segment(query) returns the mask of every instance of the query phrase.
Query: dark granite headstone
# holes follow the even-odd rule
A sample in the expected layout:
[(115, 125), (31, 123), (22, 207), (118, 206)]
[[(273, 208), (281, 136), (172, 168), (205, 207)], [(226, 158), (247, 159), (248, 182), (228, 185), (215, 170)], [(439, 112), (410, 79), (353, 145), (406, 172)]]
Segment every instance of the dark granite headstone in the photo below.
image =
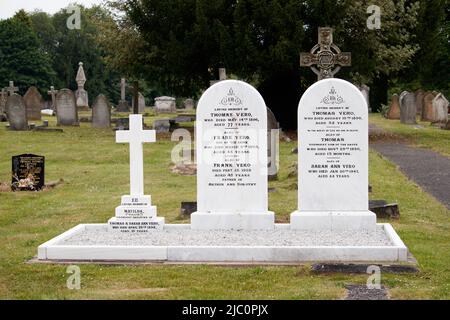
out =
[(24, 190), (31, 191), (40, 190), (45, 184), (45, 175), (44, 171), (45, 167), (45, 157), (32, 154), (21, 154), (23, 155), (12, 156), (12, 190), (17, 190), (21, 191)]
[(129, 130), (129, 118), (119, 118), (115, 120), (116, 128), (114, 129), (119, 130)]
[(157, 133), (165, 133), (170, 132), (171, 125), (170, 123), (170, 119), (158, 119), (153, 122), (153, 128), (156, 132)]
[(22, 97), (18, 94), (14, 94), (9, 96), (6, 103), (6, 108), (9, 125), (10, 130), (28, 130), (28, 126), (27, 117), (26, 107)]

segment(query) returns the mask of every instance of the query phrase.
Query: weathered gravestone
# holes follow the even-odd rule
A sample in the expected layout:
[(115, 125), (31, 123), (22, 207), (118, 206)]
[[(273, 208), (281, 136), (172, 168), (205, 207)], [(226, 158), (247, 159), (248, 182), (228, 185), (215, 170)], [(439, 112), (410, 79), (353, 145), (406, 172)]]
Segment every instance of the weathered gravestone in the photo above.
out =
[(42, 110), (44, 106), (44, 102), (42, 97), (40, 93), (36, 87), (33, 86), (28, 89), (23, 98), (26, 106), (27, 112), (27, 119), (30, 120), (41, 120), (41, 110)]
[(366, 101), (368, 108), (369, 112), (371, 112), (369, 96), (370, 94), (370, 87), (364, 84), (360, 86), (359, 89), (363, 95)]
[(26, 107), (23, 99), (19, 94), (14, 94), (9, 96), (6, 103), (6, 109), (8, 121), (10, 126), (10, 130), (28, 130), (27, 113)]
[(92, 127), (97, 128), (109, 128), (111, 124), (111, 108), (108, 100), (105, 95), (101, 94), (95, 99), (92, 109)]
[(22, 155), (12, 156), (12, 181), (11, 186), (13, 191), (18, 190), (22, 191), (23, 190), (31, 191), (40, 190), (45, 184), (45, 175), (44, 171), (45, 167), (45, 157), (32, 154), (20, 154)]
[(86, 81), (86, 77), (84, 72), (83, 63), (79, 61), (79, 68), (76, 76), (76, 80), (78, 87), (75, 94), (76, 100), (76, 105), (79, 111), (80, 110), (87, 110), (89, 109), (89, 105), (88, 92), (84, 89), (84, 85)]
[(115, 124), (116, 125), (115, 130), (129, 130), (129, 118), (118, 118), (114, 120)]
[(120, 88), (121, 92), (121, 97), (117, 106), (116, 109), (117, 112), (129, 112), (130, 110), (130, 108), (128, 103), (126, 100), (126, 80), (125, 78), (121, 78)]
[(56, 110), (56, 95), (58, 92), (58, 90), (55, 90), (54, 86), (51, 86), (49, 91), (47, 92), (51, 97), (51, 105), (49, 109)]
[(170, 123), (170, 119), (158, 119), (153, 122), (153, 128), (156, 132), (157, 133), (165, 133), (170, 132), (170, 127), (171, 127)]
[(163, 97), (159, 97), (155, 98), (155, 112), (160, 113), (175, 113), (176, 111), (176, 99), (172, 97), (162, 96)]
[(415, 94), (411, 92), (403, 92), (400, 97), (400, 122), (406, 124), (416, 124), (416, 109)]
[(422, 89), (418, 89), (415, 93), (416, 109), (416, 114), (420, 116), (422, 114), (423, 104), (424, 91)]
[(388, 112), (387, 113), (387, 119), (395, 120), (399, 120), (400, 118), (400, 111), (399, 98), (398, 94), (393, 94), (392, 97), (390, 107)]
[(2, 88), (0, 94), (0, 123), (1, 121), (5, 121), (7, 120), (6, 113), (6, 103), (8, 95), (8, 94), (6, 90)]
[(185, 100), (184, 100), (183, 104), (185, 109), (188, 110), (193, 110), (195, 106), (195, 103), (193, 99), (189, 98)]
[(191, 215), (191, 229), (222, 229), (226, 230), (237, 229), (274, 229), (274, 213), (268, 211), (267, 146), (267, 109), (263, 99), (257, 90), (245, 82), (233, 80), (225, 80), (215, 84), (207, 89), (199, 100), (197, 110), (196, 135), (197, 169), (197, 195), (198, 211)]
[(446, 123), (448, 119), (448, 110), (449, 102), (442, 93), (439, 93), (432, 101), (432, 103), (434, 111), (434, 117), (433, 122), (437, 123), (446, 124)]
[(155, 130), (143, 130), (142, 126), (143, 120), (142, 115), (132, 114), (129, 118), (130, 126), (129, 130), (122, 130), (116, 131), (116, 143), (128, 143), (130, 147), (130, 194), (122, 196), (121, 205), (116, 208), (114, 217), (108, 220), (108, 231), (115, 231), (137, 233), (147, 232), (156, 229), (160, 230), (163, 229), (165, 219), (161, 217), (157, 217), (157, 208), (151, 204), (151, 195), (144, 195), (143, 162), (143, 143), (148, 142), (156, 142)]
[(291, 214), (291, 228), (305, 230), (376, 230), (376, 215), (368, 210), (368, 111), (366, 102), (363, 96), (356, 86), (346, 81), (339, 79), (325, 79), (314, 84), (306, 90), (300, 101), (298, 109), (298, 210)]
[(61, 89), (57, 94), (56, 101), (57, 125), (62, 125), (75, 126), (79, 125), (78, 120), (78, 116), (76, 103), (75, 96), (71, 90), (67, 89)]
[[(138, 94), (138, 113), (142, 113), (141, 114), (145, 112), (145, 107), (146, 105), (145, 98), (140, 91)], [(134, 111), (134, 98), (132, 101), (132, 108)]]
[(280, 131), (279, 124), (274, 115), (272, 111), (267, 107), (267, 130), (268, 162), (268, 174), (269, 180), (275, 180), (277, 177), (279, 162), (279, 133)]
[(423, 98), (423, 108), (422, 110), (421, 121), (434, 121), (434, 115), (433, 100), (435, 96), (436, 95), (432, 92), (426, 92)]

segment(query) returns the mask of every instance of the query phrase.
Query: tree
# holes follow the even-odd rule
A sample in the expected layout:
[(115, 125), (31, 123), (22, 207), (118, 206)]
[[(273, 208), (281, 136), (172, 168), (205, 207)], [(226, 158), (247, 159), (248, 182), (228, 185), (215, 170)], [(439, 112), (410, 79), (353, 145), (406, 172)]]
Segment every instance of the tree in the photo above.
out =
[(39, 88), (48, 88), (55, 76), (55, 74), (52, 69), (49, 55), (42, 48), (41, 43), (31, 27), (31, 21), (25, 11), (21, 10), (16, 15), (9, 19), (0, 21), (0, 83), (7, 85), (9, 80), (14, 81), (19, 88), (21, 94), (24, 94), (29, 86), (35, 86)]

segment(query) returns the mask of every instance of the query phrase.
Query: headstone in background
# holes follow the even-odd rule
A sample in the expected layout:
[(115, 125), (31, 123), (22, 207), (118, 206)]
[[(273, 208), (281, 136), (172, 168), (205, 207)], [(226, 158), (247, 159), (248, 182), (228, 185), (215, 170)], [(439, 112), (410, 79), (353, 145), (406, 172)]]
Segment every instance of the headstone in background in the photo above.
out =
[(376, 215), (368, 210), (368, 114), (367, 106), (363, 96), (356, 86), (344, 80), (331, 78), (319, 81), (307, 89), (300, 100), (298, 111), (298, 210), (291, 214), (291, 229), (310, 230), (362, 230), (375, 231), (376, 225)]
[(33, 86), (28, 89), (23, 98), (27, 109), (27, 119), (30, 120), (41, 120), (41, 111), (44, 107), (44, 102), (42, 97), (40, 93), (36, 87)]
[(24, 191), (22, 190), (31, 191), (40, 190), (45, 184), (45, 175), (44, 171), (45, 167), (45, 158), (46, 157), (32, 154), (20, 154), (22, 155), (12, 156), (12, 182), (11, 186), (13, 191), (17, 190)]
[(432, 92), (426, 92), (423, 98), (423, 106), (421, 118), (421, 121), (434, 121), (434, 115), (433, 100), (435, 96), (436, 95)]
[(442, 93), (438, 93), (434, 99), (433, 98), (432, 103), (434, 111), (435, 116), (434, 117), (434, 121), (432, 122), (445, 124), (448, 120), (448, 110), (449, 102)]
[(227, 79), (226, 68), (220, 68), (218, 69), (219, 75), (219, 80), (214, 80), (210, 81), (210, 86), (211, 86), (216, 83)]
[(121, 97), (116, 108), (116, 111), (119, 112), (128, 112), (130, 111), (130, 107), (127, 101), (126, 100), (126, 80), (125, 78), (121, 78), (120, 88), (121, 92)]
[(195, 107), (195, 103), (193, 99), (189, 98), (185, 100), (184, 100), (183, 104), (185, 109), (188, 110), (193, 110)]
[(267, 148), (267, 108), (263, 99), (257, 90), (245, 82), (233, 80), (224, 80), (208, 88), (203, 94), (198, 103), (196, 129), (197, 171), (197, 195), (198, 211), (191, 215), (191, 229), (249, 230), (274, 228), (274, 213), (268, 210)]
[(28, 123), (27, 118), (26, 107), (23, 98), (17, 94), (13, 94), (7, 98), (6, 107), (7, 116), (10, 126), (10, 130), (15, 130), (19, 131), (24, 130), (28, 130)]
[(2, 87), (0, 94), (0, 122), (5, 121), (7, 120), (6, 113), (6, 103), (8, 95), (7, 91), (3, 88)]
[(424, 91), (422, 89), (418, 89), (415, 93), (416, 109), (416, 114), (420, 116), (422, 114), (423, 104)]
[(92, 109), (92, 127), (97, 128), (109, 128), (111, 124), (111, 108), (108, 100), (105, 95), (101, 94), (95, 99)]
[(51, 107), (50, 105), (49, 109), (56, 110), (56, 95), (58, 92), (58, 90), (56, 90), (55, 91), (54, 86), (51, 86), (49, 91), (47, 92), (51, 97)]
[(279, 124), (274, 115), (272, 111), (267, 107), (267, 136), (268, 158), (268, 174), (269, 180), (275, 180), (277, 177), (279, 162), (279, 133), (280, 129)]
[(19, 91), (19, 88), (14, 86), (14, 82), (13, 81), (9, 81), (9, 87), (4, 88), (8, 91), (9, 96), (12, 96), (14, 93)]
[(395, 120), (399, 120), (400, 118), (400, 109), (399, 98), (398, 94), (393, 94), (392, 97), (390, 106), (389, 110), (387, 114), (387, 119)]
[(129, 130), (129, 118), (115, 118), (117, 119), (113, 119), (114, 124), (115, 122), (115, 126), (114, 130)]
[(402, 93), (400, 97), (400, 119), (401, 123), (408, 124), (416, 124), (416, 109), (415, 94), (411, 92)]
[[(145, 98), (140, 91), (138, 94), (138, 113), (142, 114), (143, 113), (145, 112), (145, 107), (146, 105)], [(134, 111), (134, 98), (132, 101), (132, 108)]]
[(157, 217), (157, 208), (151, 204), (151, 195), (144, 195), (143, 151), (143, 143), (156, 142), (156, 136), (154, 130), (143, 130), (142, 124), (143, 120), (142, 115), (138, 114), (129, 115), (130, 129), (126, 131), (116, 131), (116, 143), (128, 143), (130, 151), (130, 194), (122, 196), (121, 205), (116, 208), (114, 217), (108, 220), (108, 231), (117, 231), (131, 233), (140, 233), (163, 229), (165, 221), (164, 217)]
[(158, 119), (153, 122), (153, 130), (157, 131), (155, 132), (158, 133), (165, 133), (170, 132), (170, 120), (168, 119)]
[(369, 112), (371, 112), (369, 96), (370, 94), (370, 87), (364, 84), (359, 87), (359, 88), (365, 99), (368, 107)]
[(62, 125), (75, 126), (79, 125), (78, 118), (77, 108), (76, 103), (75, 96), (71, 90), (67, 89), (61, 89), (57, 94), (56, 101), (57, 125)]
[(88, 92), (84, 89), (84, 85), (86, 81), (86, 77), (84, 72), (83, 63), (79, 61), (79, 68), (77, 73), (76, 80), (78, 87), (75, 94), (76, 100), (76, 105), (78, 110), (89, 110), (89, 105)]
[(164, 96), (159, 97), (155, 98), (155, 112), (160, 113), (176, 113), (176, 99), (172, 97)]

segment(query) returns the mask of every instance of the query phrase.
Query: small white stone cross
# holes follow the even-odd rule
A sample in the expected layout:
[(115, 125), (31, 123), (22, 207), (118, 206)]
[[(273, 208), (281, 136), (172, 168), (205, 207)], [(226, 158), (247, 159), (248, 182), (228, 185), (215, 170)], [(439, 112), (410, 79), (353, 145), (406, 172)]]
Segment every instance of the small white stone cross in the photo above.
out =
[(143, 168), (143, 143), (148, 142), (156, 142), (156, 137), (155, 130), (143, 130), (142, 125), (142, 114), (134, 114), (129, 116), (129, 130), (120, 130), (116, 131), (116, 143), (130, 143), (130, 196), (140, 196), (144, 195)]

